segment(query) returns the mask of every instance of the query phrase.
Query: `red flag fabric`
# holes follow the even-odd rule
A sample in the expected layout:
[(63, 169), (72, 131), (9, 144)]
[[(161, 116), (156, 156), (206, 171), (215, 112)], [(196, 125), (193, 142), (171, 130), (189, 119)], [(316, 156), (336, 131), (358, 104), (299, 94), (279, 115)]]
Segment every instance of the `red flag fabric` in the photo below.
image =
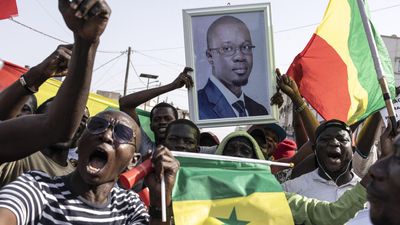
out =
[(0, 3), (0, 20), (3, 19), (7, 19), (11, 17), (16, 16), (18, 15), (18, 11), (17, 7), (16, 0), (1, 0)]
[(18, 79), (23, 73), (27, 72), (28, 69), (6, 61), (4, 61), (4, 65), (3, 66), (0, 70), (0, 91), (1, 91), (10, 85)]
[[(339, 119), (349, 124), (353, 124), (365, 118), (385, 106), (384, 100), (376, 73), (375, 66), (361, 16), (359, 6), (356, 0), (330, 0), (322, 22), (318, 27), (304, 50), (296, 57), (288, 70), (287, 74), (293, 78), (299, 87), (300, 93), (324, 119)], [(373, 38), (378, 50), (378, 57), (386, 80), (392, 96), (395, 96), (395, 83), (391, 60), (384, 43), (370, 20), (369, 22), (373, 32)]]

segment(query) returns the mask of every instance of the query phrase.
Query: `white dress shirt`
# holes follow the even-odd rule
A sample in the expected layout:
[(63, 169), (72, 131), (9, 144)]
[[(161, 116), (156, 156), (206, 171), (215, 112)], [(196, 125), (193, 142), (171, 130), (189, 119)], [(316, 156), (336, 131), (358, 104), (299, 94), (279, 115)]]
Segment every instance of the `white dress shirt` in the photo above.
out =
[[(352, 188), (362, 179), (352, 172), (353, 178), (348, 183), (337, 186), (335, 182), (331, 180), (327, 180), (321, 177), (318, 173), (318, 169), (313, 171), (296, 178), (292, 180), (289, 180), (283, 183), (282, 186), (285, 191), (299, 194), (308, 197), (330, 202), (335, 202), (343, 193)], [(346, 225), (372, 225), (369, 219), (369, 212), (368, 208), (363, 210), (359, 211), (355, 217), (347, 222)]]
[[(239, 117), (239, 112), (231, 105), (238, 101), (241, 100), (245, 105), (244, 98), (243, 90), (239, 98), (237, 97), (227, 88), (215, 77), (213, 75), (209, 77), (211, 78), (210, 79), (221, 92), (224, 96), (225, 98), (231, 106), (237, 117)], [(248, 111), (247, 110), (245, 106), (246, 114), (249, 115)]]
[(361, 180), (358, 176), (353, 173), (353, 178), (347, 183), (340, 186), (337, 186), (335, 182), (331, 180), (327, 180), (321, 177), (318, 173), (318, 169), (291, 180), (289, 180), (283, 183), (282, 186), (285, 191), (299, 194), (308, 197), (326, 201), (333, 202), (337, 200), (343, 193), (353, 187)]

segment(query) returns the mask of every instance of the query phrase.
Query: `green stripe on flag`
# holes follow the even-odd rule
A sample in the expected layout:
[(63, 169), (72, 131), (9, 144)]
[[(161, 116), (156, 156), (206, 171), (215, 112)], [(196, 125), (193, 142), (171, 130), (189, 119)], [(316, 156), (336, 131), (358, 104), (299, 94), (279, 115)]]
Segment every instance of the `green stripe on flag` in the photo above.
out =
[(172, 195), (174, 201), (191, 200), (209, 200), (247, 196), (256, 192), (282, 192), (282, 188), (270, 171), (270, 167), (267, 165), (251, 163), (225, 161), (195, 158), (175, 157), (180, 161), (180, 169), (177, 175), (176, 181)]
[[(378, 80), (372, 56), (362, 21), (359, 8), (356, 0), (348, 0), (348, 3), (351, 9), (351, 15), (350, 34), (348, 41), (349, 52), (358, 73), (358, 79), (361, 85), (368, 93), (368, 104), (366, 107), (366, 111), (362, 114), (357, 114), (353, 115), (353, 118), (349, 118), (350, 121), (358, 121), (363, 119), (372, 113), (384, 107), (385, 105), (382, 95), (382, 92)], [(370, 25), (373, 31), (374, 38), (377, 48), (383, 71), (385, 75), (388, 86), (389, 86), (392, 98), (395, 98), (394, 77), (392, 64), (385, 45), (382, 39), (375, 29), (371, 21), (370, 20)]]

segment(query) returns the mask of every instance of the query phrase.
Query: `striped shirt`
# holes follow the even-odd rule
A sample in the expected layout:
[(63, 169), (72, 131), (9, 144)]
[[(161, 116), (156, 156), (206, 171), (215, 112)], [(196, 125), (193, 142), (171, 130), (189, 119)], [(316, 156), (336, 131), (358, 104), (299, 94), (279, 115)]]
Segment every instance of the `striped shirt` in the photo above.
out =
[(48, 225), (53, 224), (59, 224), (66, 225), (79, 224), (83, 225), (90, 224), (128, 224), (137, 225), (149, 223), (149, 216), (144, 205), (135, 192), (122, 189), (118, 187), (113, 187), (108, 197), (108, 201), (104, 204), (98, 205), (89, 202), (80, 196), (72, 194), (64, 182), (64, 177), (56, 177), (52, 178), (45, 173), (38, 171), (32, 171), (22, 175), (15, 181), (7, 185), (0, 190), (0, 207), (9, 209), (14, 213), (17, 219), (17, 224), (44, 224)]

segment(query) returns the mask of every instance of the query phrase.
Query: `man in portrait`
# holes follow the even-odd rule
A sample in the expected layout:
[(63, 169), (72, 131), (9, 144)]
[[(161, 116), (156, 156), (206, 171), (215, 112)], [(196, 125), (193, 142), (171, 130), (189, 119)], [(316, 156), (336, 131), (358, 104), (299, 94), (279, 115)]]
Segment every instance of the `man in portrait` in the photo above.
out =
[(208, 29), (207, 34), (207, 46), (206, 55), (212, 70), (212, 74), (203, 88), (197, 91), (198, 97), (199, 119), (210, 119), (240, 117), (268, 115), (267, 109), (262, 105), (245, 94), (242, 87), (247, 85), (253, 66), (253, 50), (255, 47), (252, 43), (249, 29), (244, 22), (237, 18), (232, 16), (222, 16), (213, 22)]

